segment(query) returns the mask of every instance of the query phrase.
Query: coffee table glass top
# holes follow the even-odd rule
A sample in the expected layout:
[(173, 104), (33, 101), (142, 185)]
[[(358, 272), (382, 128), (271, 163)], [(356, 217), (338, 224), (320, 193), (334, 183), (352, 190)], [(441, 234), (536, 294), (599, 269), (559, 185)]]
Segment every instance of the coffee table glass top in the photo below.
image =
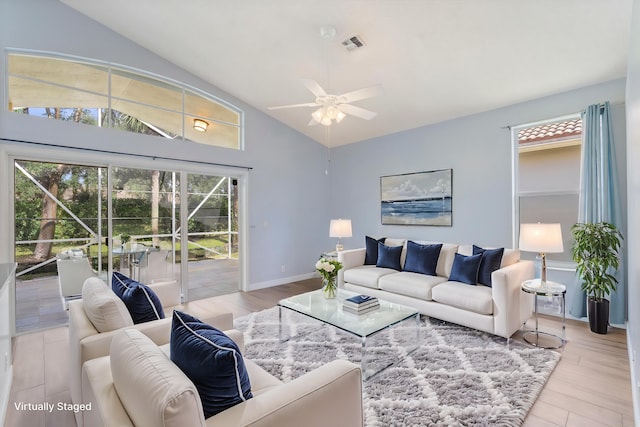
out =
[(376, 310), (360, 315), (342, 310), (343, 300), (359, 294), (339, 289), (336, 299), (325, 299), (321, 290), (314, 291), (298, 295), (279, 301), (278, 305), (319, 320), (361, 337), (367, 337), (388, 327), (396, 324), (417, 315), (418, 311), (413, 308), (379, 299), (380, 307)]

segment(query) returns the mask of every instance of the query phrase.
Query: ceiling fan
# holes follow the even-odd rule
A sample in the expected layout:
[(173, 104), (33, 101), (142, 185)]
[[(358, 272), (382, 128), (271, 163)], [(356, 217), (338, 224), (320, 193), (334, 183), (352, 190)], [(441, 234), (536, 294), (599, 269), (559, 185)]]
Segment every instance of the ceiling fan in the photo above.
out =
[(329, 127), (334, 119), (338, 123), (348, 115), (352, 115), (367, 120), (372, 119), (377, 113), (354, 105), (350, 103), (360, 100), (374, 97), (378, 95), (380, 90), (380, 85), (373, 86), (353, 91), (339, 95), (329, 94), (314, 80), (310, 79), (302, 79), (302, 83), (316, 96), (315, 102), (268, 107), (269, 110), (303, 107), (320, 107), (312, 113), (312, 118), (309, 123), (310, 127), (319, 123)]

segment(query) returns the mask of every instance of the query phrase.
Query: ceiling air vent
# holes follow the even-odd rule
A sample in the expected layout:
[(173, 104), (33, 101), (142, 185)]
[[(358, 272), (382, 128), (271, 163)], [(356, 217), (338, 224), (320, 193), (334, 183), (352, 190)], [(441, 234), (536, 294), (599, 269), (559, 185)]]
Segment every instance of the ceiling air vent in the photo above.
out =
[(349, 37), (341, 42), (342, 46), (348, 51), (350, 52), (356, 50), (365, 46), (365, 44), (362, 38), (358, 35), (354, 35)]

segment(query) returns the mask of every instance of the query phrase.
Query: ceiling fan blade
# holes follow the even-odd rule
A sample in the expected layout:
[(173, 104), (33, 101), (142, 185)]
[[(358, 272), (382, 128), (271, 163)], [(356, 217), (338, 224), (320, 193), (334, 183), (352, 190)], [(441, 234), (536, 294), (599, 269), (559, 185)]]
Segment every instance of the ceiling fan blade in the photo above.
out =
[(301, 79), (302, 83), (317, 97), (315, 98), (326, 96), (327, 94), (323, 88), (314, 80), (310, 79)]
[(308, 122), (308, 126), (311, 126), (318, 125), (318, 122), (313, 118)]
[(353, 91), (340, 95), (341, 100), (344, 99), (344, 102), (349, 103), (364, 99), (371, 98), (379, 95), (381, 90), (381, 86), (379, 85), (369, 87)]
[(366, 120), (369, 120), (376, 116), (377, 113), (363, 108), (348, 104), (341, 104), (337, 106), (339, 110), (346, 114), (352, 115)]
[(314, 102), (315, 103), (306, 103), (298, 104), (284, 105), (282, 106), (266, 107), (270, 110), (274, 110), (290, 108), (303, 107), (313, 107), (318, 106), (318, 104)]

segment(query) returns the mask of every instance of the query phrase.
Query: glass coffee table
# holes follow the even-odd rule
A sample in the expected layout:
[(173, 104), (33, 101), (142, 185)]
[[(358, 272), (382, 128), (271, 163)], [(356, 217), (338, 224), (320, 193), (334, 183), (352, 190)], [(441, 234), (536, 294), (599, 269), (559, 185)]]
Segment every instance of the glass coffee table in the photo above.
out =
[[(287, 309), (315, 319), (357, 336), (361, 341), (361, 366), (363, 378), (365, 380), (395, 364), (395, 361), (376, 361), (375, 368), (367, 356), (367, 340), (378, 333), (402, 322), (413, 320), (415, 324), (415, 340), (411, 340), (411, 346), (407, 351), (408, 355), (418, 347), (420, 332), (420, 316), (418, 311), (410, 307), (382, 300), (379, 300), (380, 308), (364, 314), (356, 314), (342, 310), (343, 300), (359, 294), (340, 289), (336, 299), (325, 299), (321, 290), (314, 291), (298, 295), (279, 301), (279, 337), (282, 341), (282, 309)], [(378, 365), (382, 362), (382, 368)]]

